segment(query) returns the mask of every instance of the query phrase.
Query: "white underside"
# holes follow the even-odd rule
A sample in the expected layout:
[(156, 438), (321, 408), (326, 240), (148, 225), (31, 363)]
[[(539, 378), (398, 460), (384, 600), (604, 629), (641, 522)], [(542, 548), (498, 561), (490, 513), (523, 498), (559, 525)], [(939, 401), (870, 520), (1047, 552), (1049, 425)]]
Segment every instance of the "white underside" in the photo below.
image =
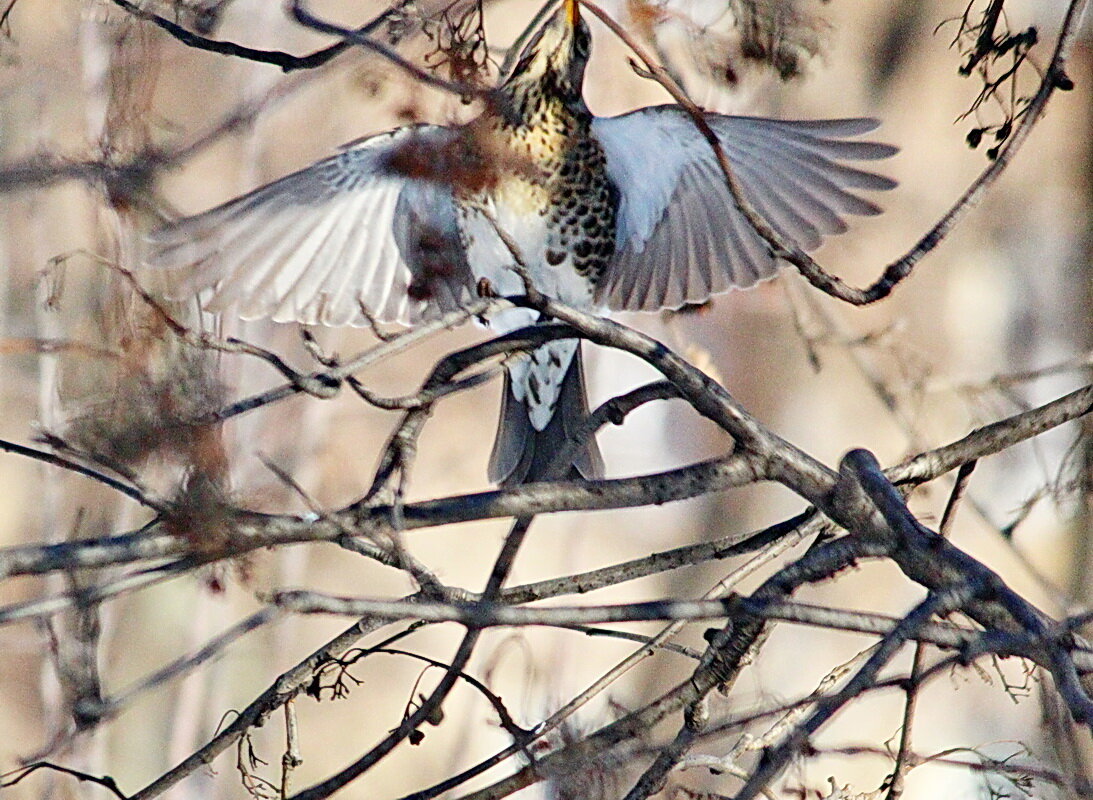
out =
[[(537, 290), (568, 305), (587, 311), (594, 306), (590, 284), (573, 269), (568, 255), (559, 265), (548, 265), (545, 255), (548, 248), (565, 251), (553, 235), (548, 232), (544, 217), (536, 213), (523, 213), (508, 206), (500, 210), (491, 202), (486, 211), (521, 249), (518, 254)], [(577, 339), (551, 341), (533, 352), (514, 359), (509, 365), (512, 391), (516, 399), (526, 403), (530, 419), (536, 430), (543, 430), (553, 416), (562, 382), (579, 344)], [(467, 244), (468, 261), (476, 277), (487, 279), (495, 293), (502, 295), (519, 295), (525, 292), (523, 281), (513, 267), (515, 260), (510, 250), (497, 234), (493, 222), (482, 212), (471, 211), (464, 216), (462, 224)], [(528, 309), (510, 308), (494, 313), (489, 320), (490, 326), (500, 334), (535, 324), (539, 313)]]

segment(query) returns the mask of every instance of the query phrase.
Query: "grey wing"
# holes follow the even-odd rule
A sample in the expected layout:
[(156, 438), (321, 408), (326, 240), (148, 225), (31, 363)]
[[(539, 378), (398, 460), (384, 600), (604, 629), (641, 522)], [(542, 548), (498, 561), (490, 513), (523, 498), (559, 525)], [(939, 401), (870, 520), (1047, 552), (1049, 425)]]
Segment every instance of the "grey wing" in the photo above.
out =
[[(703, 302), (716, 293), (751, 285), (774, 274), (779, 263), (736, 207), (711, 148), (682, 109), (663, 105), (593, 122), (593, 131), (605, 151), (608, 173), (619, 192), (616, 254), (597, 285), (597, 301), (615, 310), (653, 310)], [(788, 121), (709, 114), (706, 119), (716, 134), (749, 202), (779, 233), (806, 250), (818, 247), (824, 236), (846, 231), (845, 215), (874, 215), (881, 209), (855, 192), (892, 189), (896, 184), (891, 179), (847, 165), (846, 161), (873, 161), (894, 155), (895, 147), (853, 139), (878, 127), (876, 121), (867, 119)]]
[(234, 310), (242, 317), (334, 325), (366, 325), (369, 318), (407, 324), (457, 308), (470, 298), (474, 283), (463, 249), (451, 186), (430, 177), (427, 164), (415, 178), (405, 167), (416, 157), (426, 158), (452, 142), (458, 132), (437, 126), (416, 126), (370, 137), (326, 159), (207, 212), (173, 223), (151, 234), (146, 266), (162, 271), (158, 281), (171, 299), (187, 299), (197, 294), (208, 311)]

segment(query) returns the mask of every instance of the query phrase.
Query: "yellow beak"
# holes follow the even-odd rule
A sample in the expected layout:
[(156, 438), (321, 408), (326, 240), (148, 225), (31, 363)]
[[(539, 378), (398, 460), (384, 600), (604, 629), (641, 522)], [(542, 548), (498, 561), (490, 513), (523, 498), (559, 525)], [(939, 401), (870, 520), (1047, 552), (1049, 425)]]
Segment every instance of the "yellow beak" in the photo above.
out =
[(575, 26), (579, 19), (579, 5), (578, 0), (565, 0), (565, 8), (567, 21), (570, 26)]

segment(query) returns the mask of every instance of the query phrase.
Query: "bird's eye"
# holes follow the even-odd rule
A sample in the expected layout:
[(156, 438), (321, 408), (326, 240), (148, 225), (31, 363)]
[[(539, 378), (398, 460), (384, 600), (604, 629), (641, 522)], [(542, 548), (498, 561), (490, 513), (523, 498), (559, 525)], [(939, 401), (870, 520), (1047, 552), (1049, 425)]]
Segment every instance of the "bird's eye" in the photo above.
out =
[(574, 38), (574, 45), (576, 52), (582, 56), (588, 56), (590, 52), (590, 39), (585, 30), (578, 30), (576, 35)]

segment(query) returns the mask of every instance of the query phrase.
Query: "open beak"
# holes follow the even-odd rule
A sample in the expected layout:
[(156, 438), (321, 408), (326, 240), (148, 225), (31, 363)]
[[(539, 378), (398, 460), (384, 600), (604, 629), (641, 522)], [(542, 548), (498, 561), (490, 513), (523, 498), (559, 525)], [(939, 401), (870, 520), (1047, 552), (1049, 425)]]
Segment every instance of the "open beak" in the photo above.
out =
[(576, 26), (580, 17), (578, 0), (564, 0), (567, 23), (571, 26)]

